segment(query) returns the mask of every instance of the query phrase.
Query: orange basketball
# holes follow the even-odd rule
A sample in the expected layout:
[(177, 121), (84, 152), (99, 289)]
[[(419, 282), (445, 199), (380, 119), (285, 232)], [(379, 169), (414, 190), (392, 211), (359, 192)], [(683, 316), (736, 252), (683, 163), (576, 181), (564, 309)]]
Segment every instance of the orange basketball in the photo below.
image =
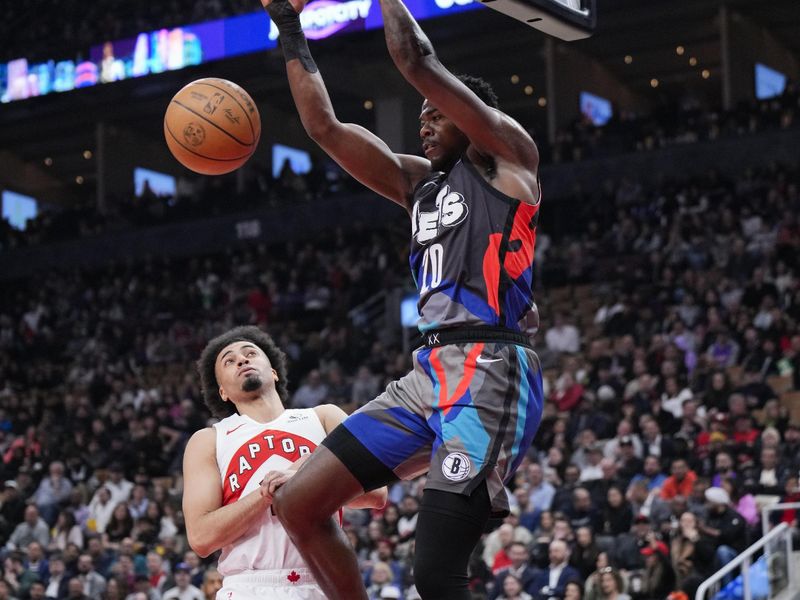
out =
[(261, 124), (258, 110), (252, 99), (244, 89), (229, 81), (217, 78), (203, 78), (188, 84), (175, 95), (168, 105), (164, 120), (164, 131), (168, 147), (178, 161), (195, 172), (207, 175), (216, 175), (231, 172), (244, 164), (256, 149), (261, 134)]

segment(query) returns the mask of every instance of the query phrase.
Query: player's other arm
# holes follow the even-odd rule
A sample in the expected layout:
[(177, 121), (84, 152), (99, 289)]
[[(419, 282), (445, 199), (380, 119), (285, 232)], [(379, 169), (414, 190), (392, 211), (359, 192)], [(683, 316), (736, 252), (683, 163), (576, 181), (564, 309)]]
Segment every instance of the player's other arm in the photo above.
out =
[(200, 557), (206, 557), (222, 547), (231, 543), (246, 533), (255, 519), (261, 517), (272, 501), (262, 493), (251, 493), (223, 507), (221, 477), (215, 455), (216, 437), (213, 429), (207, 428), (195, 433), (188, 442), (185, 451), (183, 463), (184, 486), (183, 507), (189, 545)]
[[(299, 15), (287, 0), (261, 0), (269, 15), (279, 30), (291, 92), (305, 130), (312, 139), (347, 172), (370, 189), (408, 209), (410, 197), (417, 182), (430, 172), (430, 164), (425, 158), (407, 155), (394, 154), (382, 140), (366, 129), (356, 124), (340, 122), (336, 115), (322, 77), (309, 51), (305, 37), (300, 26)], [(300, 0), (296, 0), (298, 5), (305, 4)]]
[(486, 104), (439, 61), (431, 43), (401, 0), (380, 0), (382, 11), (387, 47), (394, 63), (405, 79), (415, 87), (429, 102), (455, 124), (467, 137), (479, 153), (525, 167), (536, 174), (538, 167), (538, 151), (530, 135), (515, 121), (500, 111)]
[[(327, 434), (331, 432), (347, 418), (347, 414), (339, 407), (331, 404), (316, 406), (315, 410)], [(385, 485), (384, 487), (368, 492), (352, 500), (347, 506), (350, 508), (381, 508), (385, 506), (388, 498), (388, 490)]]

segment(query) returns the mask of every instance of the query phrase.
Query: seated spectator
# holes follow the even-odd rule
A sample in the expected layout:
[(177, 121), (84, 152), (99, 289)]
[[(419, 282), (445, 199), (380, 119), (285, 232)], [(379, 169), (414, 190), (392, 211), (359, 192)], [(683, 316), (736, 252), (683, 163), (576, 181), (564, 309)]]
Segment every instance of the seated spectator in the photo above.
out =
[(91, 600), (101, 600), (106, 588), (106, 581), (104, 577), (97, 572), (94, 568), (92, 557), (88, 554), (81, 554), (78, 560), (76, 577), (81, 583), (83, 587), (83, 593)]
[(49, 467), (49, 475), (42, 479), (36, 491), (31, 498), (39, 510), (41, 516), (48, 525), (54, 525), (59, 507), (66, 504), (70, 496), (72, 489), (72, 483), (64, 475), (64, 464), (59, 461), (53, 461)]
[(690, 470), (687, 461), (682, 458), (678, 458), (672, 461), (671, 476), (666, 479), (661, 490), (661, 495), (662, 499), (668, 500), (677, 495), (688, 497), (691, 493), (694, 482), (697, 478), (697, 474), (692, 470)]
[(564, 599), (562, 600), (583, 600), (584, 596), (583, 593), (583, 589), (579, 582), (573, 581), (568, 582), (565, 588)]
[(370, 580), (367, 591), (370, 600), (381, 600), (381, 598), (392, 597), (382, 595), (382, 592), (387, 589), (398, 589), (394, 583), (392, 571), (388, 564), (381, 562), (376, 562), (372, 569)]
[(579, 527), (575, 532), (575, 545), (570, 554), (569, 562), (580, 574), (581, 580), (584, 580), (594, 571), (599, 551), (593, 531), (590, 527)]
[(667, 476), (661, 472), (661, 464), (659, 458), (653, 455), (648, 455), (645, 459), (643, 465), (643, 470), (635, 474), (631, 480), (631, 484), (641, 481), (646, 482), (648, 491), (656, 490), (660, 491), (664, 483), (667, 479)]
[(103, 484), (95, 493), (88, 506), (87, 527), (90, 531), (105, 534), (108, 524), (111, 520), (116, 506), (112, 500), (112, 494), (108, 487)]
[(531, 506), (538, 511), (546, 511), (550, 510), (555, 493), (555, 489), (553, 485), (544, 479), (544, 475), (542, 467), (538, 463), (534, 462), (528, 466), (526, 471), (530, 494), (529, 493)]
[(598, 534), (604, 536), (612, 538), (629, 531), (633, 522), (633, 511), (630, 503), (623, 494), (622, 490), (617, 486), (609, 488), (602, 512), (601, 525)]
[(165, 591), (162, 596), (162, 600), (204, 600), (203, 595), (200, 589), (191, 584), (190, 566), (184, 562), (176, 564), (173, 571), (175, 586)]
[(68, 543), (73, 543), (82, 548), (84, 544), (84, 537), (81, 529), (77, 524), (73, 512), (69, 510), (61, 510), (59, 513), (51, 533), (51, 540), (47, 550), (52, 551), (64, 551)]
[(49, 564), (42, 547), (39, 543), (34, 541), (27, 545), (27, 559), (25, 563), (25, 569), (33, 573), (38, 581), (46, 581), (49, 577)]
[(670, 543), (670, 555), (673, 569), (676, 575), (676, 587), (682, 588), (687, 580), (709, 576), (712, 572), (710, 566), (713, 562), (713, 547), (709, 542), (707, 538), (701, 537), (698, 525), (698, 518), (692, 513), (687, 511), (681, 515), (677, 529), (673, 531)]
[(611, 567), (606, 567), (600, 571), (599, 584), (596, 589), (599, 588), (600, 593), (595, 596), (598, 600), (631, 600), (631, 596), (623, 592), (623, 579), (620, 573)]
[(526, 545), (519, 542), (511, 542), (506, 552), (510, 560), (510, 565), (506, 568), (498, 572), (495, 576), (493, 586), (488, 596), (489, 600), (494, 600), (507, 592), (504, 585), (505, 579), (508, 575), (514, 576), (520, 584), (522, 591), (530, 594), (534, 594), (533, 583), (537, 575), (537, 571), (530, 563), (530, 554)]
[(222, 577), (218, 571), (214, 568), (208, 568), (205, 572), (201, 589), (204, 596), (204, 600), (215, 600), (217, 592), (222, 588)]
[(40, 517), (37, 507), (33, 505), (29, 505), (25, 510), (24, 515), (24, 521), (18, 524), (11, 535), (6, 545), (6, 549), (11, 550), (22, 548), (26, 548), (30, 543), (35, 541), (44, 547), (48, 546), (50, 537), (49, 533), (49, 529), (45, 521)]
[(644, 600), (659, 600), (666, 597), (674, 588), (675, 578), (669, 558), (669, 548), (662, 542), (657, 540), (656, 535), (651, 535), (646, 546), (640, 550), (645, 559), (645, 567), (641, 574), (641, 584), (638, 591), (634, 591), (633, 598)]
[(546, 600), (563, 597), (566, 585), (570, 581), (580, 581), (580, 574), (568, 564), (569, 550), (567, 544), (561, 540), (554, 540), (549, 547), (549, 564), (547, 568), (539, 572), (532, 585), (535, 591), (533, 595), (535, 600)]
[(709, 504), (709, 511), (706, 520), (698, 522), (698, 531), (709, 538), (714, 547), (716, 568), (720, 568), (735, 558), (737, 554), (743, 550), (747, 544), (745, 536), (745, 522), (742, 516), (735, 512), (730, 506), (730, 497), (724, 489), (716, 487), (712, 487), (705, 491), (705, 496)]
[(505, 575), (502, 584), (502, 595), (498, 596), (498, 600), (532, 600), (532, 596), (524, 590), (522, 582), (518, 577), (513, 574), (509, 573)]
[(59, 553), (54, 553), (50, 555), (48, 565), (49, 575), (45, 592), (46, 597), (57, 600), (62, 600), (67, 594), (67, 585), (69, 577), (66, 574), (66, 568), (63, 556)]

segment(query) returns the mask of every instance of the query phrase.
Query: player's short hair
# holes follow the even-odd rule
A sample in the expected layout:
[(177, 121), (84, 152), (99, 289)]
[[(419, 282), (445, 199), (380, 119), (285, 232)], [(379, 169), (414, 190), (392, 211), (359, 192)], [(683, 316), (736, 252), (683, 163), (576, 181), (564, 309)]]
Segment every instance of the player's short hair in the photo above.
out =
[(482, 100), (489, 106), (493, 108), (499, 108), (498, 98), (491, 85), (485, 80), (479, 77), (462, 74), (456, 77), (471, 90)]
[(283, 404), (286, 405), (288, 401), (288, 378), (287, 357), (274, 341), (271, 336), (254, 326), (240, 326), (210, 340), (203, 350), (197, 364), (197, 368), (200, 376), (202, 392), (205, 404), (216, 418), (224, 418), (237, 412), (233, 403), (224, 401), (219, 394), (219, 386), (215, 372), (215, 363), (220, 352), (227, 346), (238, 341), (246, 341), (252, 343), (264, 352), (278, 376), (278, 380), (275, 384), (276, 390)]

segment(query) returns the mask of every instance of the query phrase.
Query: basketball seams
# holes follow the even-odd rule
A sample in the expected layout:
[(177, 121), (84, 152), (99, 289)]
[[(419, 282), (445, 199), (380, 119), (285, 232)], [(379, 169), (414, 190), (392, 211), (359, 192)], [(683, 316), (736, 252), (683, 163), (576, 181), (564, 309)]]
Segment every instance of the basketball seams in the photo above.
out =
[(242, 146), (253, 147), (256, 140), (252, 143), (247, 143), (240, 140), (232, 134), (224, 129), (219, 125), (192, 108), (173, 98), (172, 102), (207, 122)]
[(240, 161), (251, 156), (251, 154), (248, 154), (233, 158), (217, 158), (204, 155), (197, 152), (185, 146), (175, 134), (171, 130), (168, 124), (165, 122), (165, 129), (181, 148), (201, 158), (208, 160), (219, 162), (229, 162)]
[(251, 135), (255, 143), (258, 141), (252, 121), (246, 108), (242, 104), (231, 92), (231, 91), (208, 82), (204, 80), (193, 81), (194, 85), (205, 85), (226, 93), (240, 107), (248, 121), (248, 124), (251, 130)]

